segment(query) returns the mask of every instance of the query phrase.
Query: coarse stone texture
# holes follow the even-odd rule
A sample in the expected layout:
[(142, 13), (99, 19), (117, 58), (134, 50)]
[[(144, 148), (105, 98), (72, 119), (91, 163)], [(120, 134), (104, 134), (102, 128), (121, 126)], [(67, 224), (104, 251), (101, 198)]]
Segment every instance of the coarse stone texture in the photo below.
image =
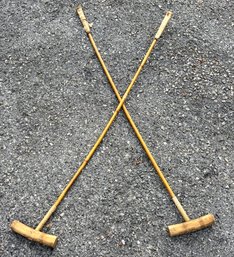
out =
[(118, 102), (108, 83), (75, 11), (78, 1), (1, 0), (0, 5), (1, 56), (0, 61), (0, 149), (1, 173), (0, 184), (0, 257), (52, 256), (107, 257), (182, 257), (234, 257), (233, 199), (234, 195), (233, 160), (233, 2), (226, 0), (193, 1), (119, 0), (88, 0), (82, 2), (88, 21), (93, 24), (92, 30), (93, 36), (121, 94), (123, 94), (148, 48), (167, 9), (172, 10), (174, 14), (166, 30), (156, 46), (126, 102), (127, 107), (146, 142), (175, 192), (190, 216), (196, 218), (210, 212), (216, 216), (216, 222), (212, 228), (176, 238), (170, 238), (167, 233), (167, 225), (183, 222), (134, 134), (124, 115), (121, 111), (92, 159), (43, 231), (59, 236), (58, 246), (53, 250), (30, 241), (12, 232), (9, 227), (11, 221), (17, 219), (32, 227), (36, 226), (86, 156), (112, 114)]

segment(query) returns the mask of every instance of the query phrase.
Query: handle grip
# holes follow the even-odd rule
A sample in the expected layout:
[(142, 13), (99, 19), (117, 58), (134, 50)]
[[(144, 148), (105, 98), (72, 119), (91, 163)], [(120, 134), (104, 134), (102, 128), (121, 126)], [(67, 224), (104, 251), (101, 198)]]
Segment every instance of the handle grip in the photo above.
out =
[(85, 16), (81, 5), (79, 4), (77, 8), (77, 13), (83, 25), (84, 29), (86, 32), (86, 33), (90, 33), (90, 26)]
[(158, 40), (166, 27), (169, 21), (172, 16), (172, 12), (171, 11), (167, 11), (165, 16), (155, 36), (155, 39)]

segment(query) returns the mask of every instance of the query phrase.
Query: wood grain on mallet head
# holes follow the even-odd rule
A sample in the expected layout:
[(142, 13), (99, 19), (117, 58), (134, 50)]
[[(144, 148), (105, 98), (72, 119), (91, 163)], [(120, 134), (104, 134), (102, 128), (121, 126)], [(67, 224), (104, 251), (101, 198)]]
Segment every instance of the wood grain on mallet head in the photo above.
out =
[(170, 236), (177, 236), (193, 232), (203, 229), (210, 226), (214, 223), (215, 219), (213, 215), (211, 214), (207, 214), (207, 215), (200, 217), (196, 219), (185, 222), (178, 224), (168, 226), (168, 231)]
[(20, 222), (21, 221), (14, 220), (11, 224), (11, 226), (10, 226), (13, 231), (29, 239), (30, 240), (35, 241), (42, 244), (53, 248), (56, 246), (57, 242), (57, 236), (52, 235), (44, 233), (40, 231), (34, 229)]

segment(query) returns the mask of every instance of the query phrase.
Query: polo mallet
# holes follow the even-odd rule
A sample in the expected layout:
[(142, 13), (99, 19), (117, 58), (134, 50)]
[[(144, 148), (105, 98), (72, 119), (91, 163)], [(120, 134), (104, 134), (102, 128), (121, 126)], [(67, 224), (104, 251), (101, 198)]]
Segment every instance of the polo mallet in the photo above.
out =
[[(35, 229), (28, 226), (24, 224), (17, 220), (14, 220), (11, 224), (11, 229), (15, 232), (29, 239), (51, 247), (55, 247), (57, 240), (57, 236), (52, 235), (42, 232), (41, 231), (44, 226), (66, 195), (69, 190), (76, 180), (81, 173), (84, 168), (92, 157), (95, 151), (103, 139), (115, 118), (122, 107), (129, 93), (138, 77), (146, 62), (155, 45), (165, 28), (171, 16), (169, 11), (165, 16), (145, 56), (141, 62), (131, 82), (109, 121), (94, 145), (76, 172), (62, 192), (49, 210), (40, 222)], [(89, 32), (89, 26), (84, 17), (82, 21), (87, 32)]]
[[(181, 204), (175, 195), (160, 169), (142, 137), (139, 131), (131, 117), (125, 105), (123, 104), (122, 108), (127, 118), (135, 133), (141, 144), (152, 164), (159, 176), (180, 213), (185, 221), (185, 222), (178, 224), (169, 226), (168, 229), (170, 236), (174, 236), (181, 235), (192, 232), (200, 230), (209, 226), (213, 224), (215, 220), (213, 214), (208, 214), (199, 218), (191, 220), (186, 213)], [(101, 65), (106, 76), (116, 96), (121, 103), (121, 97), (105, 64), (98, 49), (94, 40), (92, 36), (90, 28), (81, 6), (78, 6), (77, 12), (79, 16), (90, 41), (93, 48)], [(171, 16), (170, 11), (166, 15)]]

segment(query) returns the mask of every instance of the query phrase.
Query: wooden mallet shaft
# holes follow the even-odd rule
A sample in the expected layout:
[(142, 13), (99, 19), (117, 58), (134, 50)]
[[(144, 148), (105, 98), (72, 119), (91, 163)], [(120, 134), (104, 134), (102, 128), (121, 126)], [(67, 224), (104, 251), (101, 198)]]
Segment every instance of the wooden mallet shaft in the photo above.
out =
[[(174, 225), (168, 227), (169, 233), (172, 236), (186, 233), (202, 229), (210, 225), (214, 222), (214, 218), (212, 214), (209, 214), (199, 218), (191, 221), (186, 212), (177, 198), (174, 193), (172, 189), (164, 176), (164, 175), (157, 163), (155, 159), (150, 151), (136, 125), (127, 109), (125, 105), (123, 104), (122, 108), (127, 118), (135, 133), (147, 155), (160, 178), (177, 208), (183, 218), (187, 223), (183, 223), (183, 225), (181, 228), (180, 224)], [(94, 50), (106, 76), (118, 100), (121, 102), (121, 97), (113, 80), (98, 49), (94, 40), (92, 36), (90, 27), (88, 22), (85, 16), (81, 6), (78, 6), (77, 12), (88, 36), (91, 44)], [(166, 27), (168, 21), (165, 19), (163, 23), (163, 27)], [(171, 12), (166, 12), (169, 20), (172, 14)], [(156, 34), (156, 38), (160, 37), (161, 33), (160, 31)]]
[[(94, 145), (72, 178), (57, 199), (50, 209), (43, 218), (35, 229), (31, 228), (16, 220), (11, 223), (11, 229), (17, 233), (32, 240), (43, 244), (51, 247), (55, 247), (57, 240), (56, 236), (49, 235), (40, 231), (44, 226), (51, 216), (54, 213), (58, 206), (64, 198), (69, 190), (83, 170), (93, 155), (103, 139), (124, 103), (133, 86), (145, 64), (157, 41), (161, 35), (166, 26), (166, 25), (170, 18), (170, 15), (166, 15), (159, 28), (158, 31), (145, 56), (141, 62), (134, 76), (125, 93), (121, 99), (118, 105), (109, 121)], [(84, 16), (83, 17), (81, 13), (81, 20), (87, 33), (90, 31), (89, 25), (86, 20)], [(78, 7), (77, 12), (79, 13), (80, 9)]]

